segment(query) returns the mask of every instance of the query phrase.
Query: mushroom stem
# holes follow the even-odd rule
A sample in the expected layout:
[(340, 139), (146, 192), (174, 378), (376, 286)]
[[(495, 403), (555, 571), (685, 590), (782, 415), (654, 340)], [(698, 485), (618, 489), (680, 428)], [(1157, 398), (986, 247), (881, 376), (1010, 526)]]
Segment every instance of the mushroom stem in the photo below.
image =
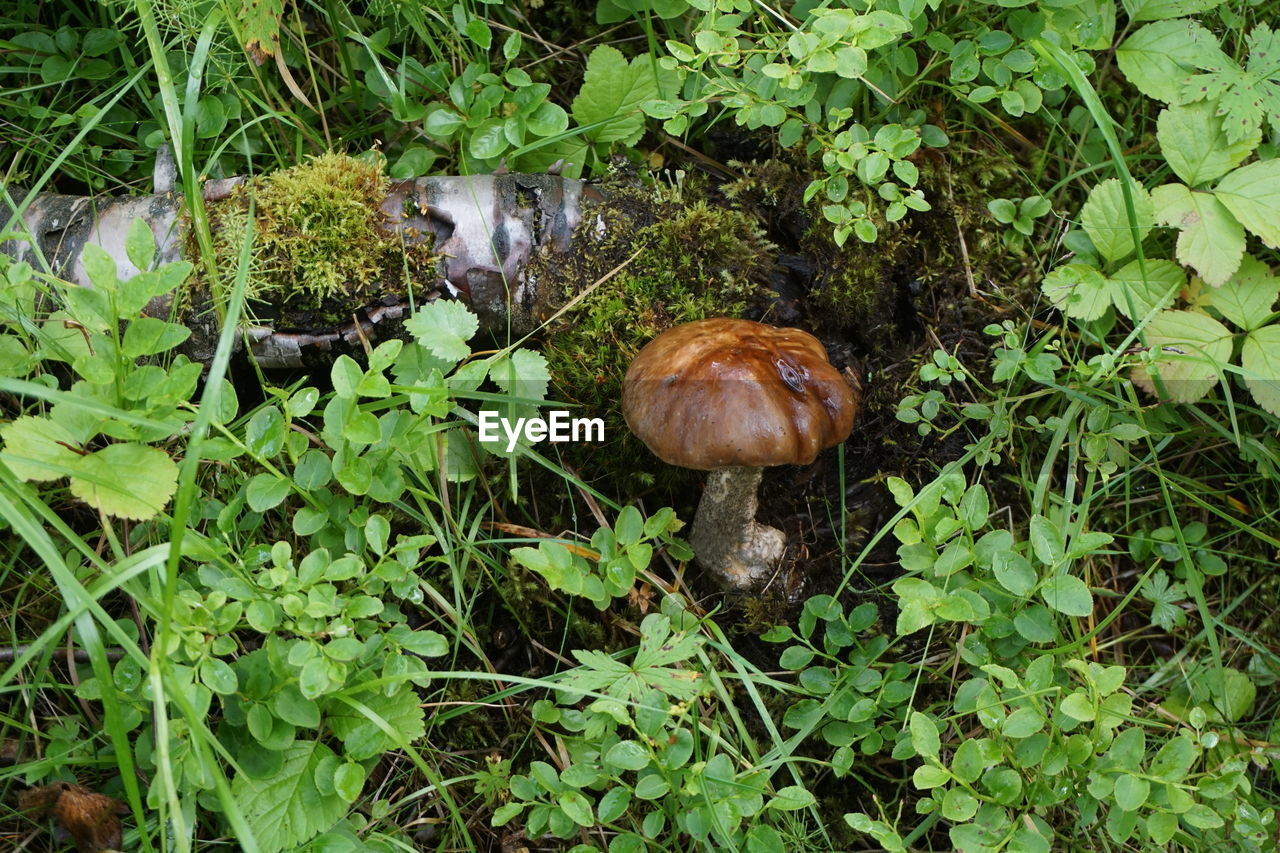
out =
[(695, 516), (690, 541), (698, 562), (733, 586), (742, 589), (754, 587), (769, 578), (785, 552), (786, 538), (781, 531), (754, 521), (758, 506), (757, 491), (762, 478), (762, 469), (758, 467), (727, 467), (713, 470), (709, 476)]

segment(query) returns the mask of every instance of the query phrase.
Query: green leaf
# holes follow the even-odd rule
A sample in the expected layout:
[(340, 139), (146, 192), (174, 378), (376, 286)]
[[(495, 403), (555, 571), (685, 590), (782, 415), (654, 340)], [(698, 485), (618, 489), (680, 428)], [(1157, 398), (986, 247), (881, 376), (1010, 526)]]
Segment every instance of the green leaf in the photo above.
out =
[(1234, 324), (1247, 331), (1261, 326), (1270, 316), (1277, 298), (1280, 294), (1280, 279), (1272, 275), (1269, 267), (1251, 255), (1246, 253), (1237, 272), (1226, 284), (1205, 294), (1208, 303)]
[(1257, 146), (1261, 138), (1260, 133), (1256, 133), (1237, 142), (1230, 141), (1223, 129), (1223, 122), (1209, 101), (1186, 105), (1176, 105), (1161, 111), (1158, 121), (1157, 137), (1163, 153), (1171, 168), (1185, 184), (1192, 186), (1203, 184), (1221, 177), (1240, 164)]
[[(1158, 354), (1155, 362), (1163, 388), (1173, 401), (1191, 402), (1200, 398), (1218, 381), (1221, 369), (1230, 358), (1232, 349), (1232, 334), (1224, 325), (1207, 315), (1189, 311), (1166, 311), (1153, 318), (1146, 328), (1146, 341)], [(1133, 381), (1151, 393), (1157, 393), (1157, 386), (1145, 367), (1136, 367), (1132, 374)]]
[(126, 357), (133, 358), (161, 353), (173, 348), (187, 339), (192, 331), (185, 326), (150, 317), (141, 317), (130, 323), (125, 332), (122, 343), (122, 351)]
[(360, 795), (363, 790), (366, 775), (365, 770), (361, 765), (352, 762), (348, 762), (341, 765), (334, 773), (333, 786), (335, 792), (345, 803), (353, 803)]
[(284, 444), (285, 430), (285, 422), (280, 410), (274, 406), (268, 406), (255, 413), (247, 426), (245, 435), (247, 448), (256, 456), (269, 459), (279, 453)]
[(1244, 230), (1240, 223), (1214, 194), (1192, 191), (1182, 184), (1167, 184), (1153, 190), (1152, 195), (1158, 223), (1177, 227), (1180, 231), (1176, 247), (1176, 256), (1180, 263), (1193, 267), (1208, 284), (1215, 287), (1223, 285), (1238, 269), (1245, 247)]
[(143, 218), (135, 218), (129, 225), (125, 240), (126, 255), (131, 263), (140, 271), (145, 271), (149, 269), (154, 259), (155, 249), (155, 240), (150, 227)]
[(635, 740), (624, 740), (617, 743), (606, 752), (603, 760), (607, 765), (625, 770), (638, 771), (648, 766), (651, 759), (650, 751)]
[(223, 695), (233, 695), (238, 688), (238, 678), (230, 666), (223, 660), (216, 658), (206, 658), (199, 667), (200, 679), (211, 691)]
[(1245, 383), (1258, 405), (1280, 418), (1280, 325), (1273, 324), (1253, 331), (1245, 338), (1241, 353), (1241, 364)]
[(1216, 103), (1217, 114), (1224, 116), (1224, 126), (1229, 140), (1238, 141), (1257, 135), (1265, 118), (1275, 130), (1280, 128), (1280, 65), (1276, 58), (1280, 53), (1280, 34), (1273, 32), (1265, 23), (1253, 28), (1248, 37), (1249, 57), (1246, 70), (1234, 62), (1226, 62), (1208, 73), (1193, 76), (1182, 85), (1182, 102), (1190, 102), (1204, 99)]
[(557, 795), (557, 803), (567, 816), (576, 824), (583, 827), (590, 827), (595, 825), (595, 820), (590, 802), (583, 794), (576, 790), (568, 789)]
[(1197, 69), (1218, 68), (1230, 61), (1220, 50), (1218, 40), (1210, 31), (1198, 23), (1188, 20), (1171, 20), (1150, 24), (1141, 28), (1121, 44), (1116, 51), (1117, 64), (1125, 77), (1145, 95), (1169, 103), (1180, 101), (1183, 83)]
[(339, 356), (334, 362), (331, 368), (331, 381), (336, 395), (345, 399), (353, 399), (357, 396), (356, 389), (363, 377), (363, 372), (359, 365), (350, 357), (344, 354)]
[(979, 739), (971, 738), (966, 740), (956, 749), (952, 762), (951, 769), (956, 778), (968, 783), (973, 783), (978, 779), (982, 772), (984, 764), (982, 744)]
[(419, 308), (404, 324), (407, 331), (433, 355), (446, 361), (450, 367), (471, 355), (471, 350), (467, 342), (478, 331), (478, 319), (463, 303), (452, 300), (438, 299)]
[(584, 135), (594, 143), (619, 142), (629, 147), (638, 141), (644, 130), (644, 116), (641, 106), (645, 101), (659, 97), (659, 90), (654, 74), (654, 66), (648, 55), (638, 56), (629, 63), (617, 49), (607, 45), (600, 45), (593, 49), (588, 59), (582, 85), (572, 104), (571, 111), (576, 122), (583, 127), (604, 121), (602, 126), (587, 129)]
[(1091, 593), (1083, 581), (1073, 576), (1061, 575), (1046, 579), (1040, 590), (1040, 595), (1052, 609), (1070, 616), (1085, 617), (1092, 612), (1093, 602)]
[(976, 798), (960, 787), (955, 787), (947, 790), (942, 801), (941, 813), (947, 819), (954, 822), (960, 822), (967, 821), (976, 814), (978, 806)]
[(540, 353), (522, 348), (517, 349), (495, 361), (489, 369), (489, 376), (503, 391), (513, 396), (529, 400), (541, 400), (545, 398), (551, 377), (549, 372), (547, 358)]
[(934, 611), (942, 597), (940, 592), (931, 584), (919, 578), (901, 578), (893, 584), (893, 591), (899, 598), (899, 613), (896, 625), (896, 631), (898, 635), (908, 634), (933, 624), (935, 620)]
[(816, 800), (813, 794), (803, 787), (795, 785), (782, 788), (769, 800), (767, 808), (782, 811), (792, 811), (807, 808), (815, 804)]
[(259, 780), (239, 772), (232, 784), (232, 795), (238, 804), (262, 853), (277, 853), (293, 849), (334, 825), (346, 813), (346, 805), (338, 794), (322, 794), (316, 784), (315, 777), (319, 762), (335, 757), (333, 751), (325, 744), (309, 740), (297, 740), (280, 751), (282, 762), (277, 772)]
[[(398, 744), (377, 725), (354, 708), (339, 700), (331, 699), (326, 701), (326, 718), (334, 735), (343, 741), (348, 757), (359, 762), (396, 748)], [(424, 714), (415, 691), (406, 684), (389, 697), (384, 695), (380, 689), (355, 692), (351, 697), (382, 718), (406, 742), (410, 743), (422, 737), (425, 732)]]
[(1159, 20), (1189, 16), (1221, 6), (1222, 0), (1136, 0), (1129, 13), (1130, 20), (1134, 22)]
[(472, 157), (481, 160), (491, 160), (500, 156), (511, 146), (505, 134), (505, 119), (489, 119), (484, 122), (472, 133), (468, 145), (468, 150)]
[(1141, 319), (1154, 310), (1168, 308), (1186, 285), (1188, 279), (1183, 269), (1173, 261), (1147, 258), (1142, 265), (1135, 259), (1110, 276), (1109, 287), (1111, 298), (1117, 310), (1134, 320)]
[(937, 758), (940, 750), (940, 742), (939, 733), (936, 725), (930, 717), (922, 713), (912, 711), (909, 721), (909, 729), (913, 748), (919, 756)]
[(1011, 593), (1020, 596), (1025, 596), (1031, 593), (1038, 579), (1036, 572), (1029, 561), (1018, 552), (997, 552), (992, 559), (992, 570), (998, 582)]
[(1083, 691), (1074, 691), (1063, 698), (1060, 708), (1063, 713), (1078, 721), (1091, 721), (1095, 719), (1097, 711), (1088, 696)]
[[(1134, 232), (1129, 219), (1125, 204), (1123, 186), (1119, 179), (1112, 178), (1104, 181), (1093, 187), (1081, 213), (1083, 228), (1099, 252), (1108, 260), (1117, 261), (1134, 252), (1135, 248)], [(1155, 223), (1155, 213), (1151, 198), (1141, 185), (1135, 184), (1132, 189), (1137, 241), (1144, 239)]]
[(1052, 521), (1043, 516), (1037, 514), (1032, 517), (1029, 524), (1029, 535), (1035, 555), (1042, 564), (1050, 568), (1056, 567), (1065, 557), (1065, 545), (1061, 531)]
[(916, 767), (912, 778), (914, 786), (918, 789), (925, 790), (939, 787), (948, 783), (953, 776), (944, 768), (927, 764)]
[(1041, 290), (1054, 306), (1071, 318), (1088, 321), (1099, 319), (1112, 302), (1112, 291), (1108, 281), (1100, 271), (1090, 265), (1082, 263), (1068, 263), (1053, 270), (1042, 281)]
[(1235, 217), (1246, 228), (1261, 239), (1263, 243), (1272, 248), (1280, 248), (1280, 158), (1251, 163), (1224, 176), (1212, 193)]
[(0, 427), (0, 458), (20, 480), (40, 482), (57, 480), (68, 475), (81, 457), (72, 448), (79, 447), (80, 442), (61, 424), (47, 417), (22, 416)]
[(254, 512), (264, 512), (278, 505), (288, 496), (291, 486), (290, 480), (270, 473), (260, 473), (251, 479), (246, 490), (246, 502)]
[(118, 443), (78, 458), (74, 467), (76, 471), (69, 484), (72, 494), (109, 515), (135, 520), (144, 520), (154, 517), (164, 509), (176, 488), (178, 467), (163, 450), (136, 443)]

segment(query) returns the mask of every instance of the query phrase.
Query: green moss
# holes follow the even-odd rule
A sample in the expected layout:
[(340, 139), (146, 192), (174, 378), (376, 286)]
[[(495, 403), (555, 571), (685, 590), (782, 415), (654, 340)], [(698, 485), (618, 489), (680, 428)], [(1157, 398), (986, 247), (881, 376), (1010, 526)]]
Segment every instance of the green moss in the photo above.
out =
[(209, 217), (219, 269), (234, 270), (253, 202), (255, 233), (248, 290), (254, 312), (283, 328), (324, 328), (350, 320), (350, 312), (379, 293), (399, 288), (405, 266), (404, 250), (398, 237), (383, 228), (381, 207), (389, 188), (379, 163), (337, 153), (325, 153), (300, 165), (254, 178), (237, 187), (229, 198), (209, 205)]
[(664, 198), (647, 189), (609, 187), (609, 202), (588, 217), (577, 239), (592, 246), (574, 259), (556, 259), (555, 282), (564, 302), (588, 288), (602, 276), (638, 252), (620, 273), (601, 285), (546, 332), (545, 345), (556, 399), (581, 406), (583, 413), (606, 420), (604, 445), (564, 445), (565, 460), (589, 480), (598, 471), (609, 471), (618, 489), (649, 485), (655, 470), (671, 475), (675, 470), (661, 464), (629, 433), (620, 410), (622, 379), (639, 349), (660, 332), (675, 325), (714, 316), (740, 316), (752, 300), (761, 296), (777, 250), (765, 237), (757, 217), (744, 210), (713, 206), (702, 200), (686, 202)]

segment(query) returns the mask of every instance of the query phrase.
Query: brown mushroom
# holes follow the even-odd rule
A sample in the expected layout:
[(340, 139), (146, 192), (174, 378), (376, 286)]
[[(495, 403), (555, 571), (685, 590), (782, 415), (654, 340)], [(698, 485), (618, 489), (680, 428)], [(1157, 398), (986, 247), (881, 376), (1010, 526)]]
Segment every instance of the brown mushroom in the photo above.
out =
[(623, 413), (631, 430), (657, 456), (672, 465), (711, 471), (695, 517), (690, 540), (699, 563), (734, 585), (746, 589), (769, 577), (786, 550), (784, 533), (754, 520), (763, 466), (812, 463), (820, 450), (838, 444), (849, 435), (858, 404), (851, 387), (830, 363), (820, 342), (807, 332), (736, 319), (716, 318), (676, 326), (653, 339), (640, 351), (628, 370), (623, 387)]

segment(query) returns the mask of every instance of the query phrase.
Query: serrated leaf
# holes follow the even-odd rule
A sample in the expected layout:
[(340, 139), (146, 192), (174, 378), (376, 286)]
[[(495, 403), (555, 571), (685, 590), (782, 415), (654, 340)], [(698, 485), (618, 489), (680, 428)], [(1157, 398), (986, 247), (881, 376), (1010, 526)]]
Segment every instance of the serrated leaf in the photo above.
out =
[(1215, 8), (1221, 4), (1224, 0), (1137, 0), (1129, 13), (1130, 20), (1134, 22), (1152, 21), (1183, 17), (1195, 14)]
[(71, 494), (109, 515), (135, 520), (146, 520), (159, 514), (167, 504), (176, 489), (178, 467), (165, 452), (157, 448), (135, 443), (118, 443), (78, 458), (75, 465), (76, 473), (70, 480)]
[(239, 772), (232, 784), (232, 794), (241, 809), (262, 853), (276, 853), (293, 849), (334, 825), (346, 813), (346, 805), (336, 793), (322, 794), (315, 783), (317, 768), (321, 761), (334, 758), (334, 754), (328, 746), (313, 740), (297, 740), (280, 752), (282, 761), (278, 771), (260, 780)]
[(571, 111), (576, 122), (584, 126), (605, 122), (600, 126), (585, 130), (585, 137), (595, 143), (620, 142), (624, 145), (634, 145), (643, 133), (645, 120), (641, 105), (646, 101), (657, 98), (660, 94), (651, 61), (647, 55), (635, 57), (629, 64), (618, 49), (601, 44), (593, 49), (588, 58), (582, 86), (572, 103)]
[(71, 449), (80, 444), (68, 430), (57, 422), (46, 417), (22, 416), (0, 427), (0, 458), (20, 480), (38, 482), (58, 480), (67, 475), (80, 459), (80, 455)]
[(1208, 101), (1186, 105), (1175, 105), (1161, 111), (1158, 121), (1157, 137), (1163, 153), (1170, 166), (1182, 181), (1191, 186), (1203, 184), (1221, 177), (1240, 164), (1257, 146), (1261, 140), (1261, 134), (1256, 132), (1234, 142), (1229, 139), (1223, 128), (1223, 119), (1216, 115), (1214, 107)]
[[(399, 744), (376, 724), (354, 708), (339, 700), (331, 699), (326, 702), (326, 719), (334, 735), (343, 741), (348, 758), (360, 761), (396, 748)], [(377, 715), (401, 736), (402, 741), (412, 743), (425, 734), (424, 714), (415, 691), (406, 684), (389, 697), (378, 690), (358, 691), (350, 697)]]
[(1092, 612), (1093, 604), (1092, 595), (1087, 586), (1077, 577), (1065, 575), (1059, 575), (1046, 580), (1039, 592), (1047, 605), (1052, 609), (1070, 616), (1085, 617)]
[(540, 353), (522, 348), (515, 350), (499, 359), (490, 367), (489, 376), (503, 391), (513, 396), (528, 400), (541, 400), (545, 398), (551, 377), (549, 372), (547, 359)]
[[(1146, 343), (1157, 350), (1156, 366), (1165, 391), (1173, 401), (1191, 402), (1200, 398), (1218, 381), (1221, 369), (1230, 358), (1232, 349), (1232, 334), (1223, 324), (1204, 314), (1187, 311), (1166, 311), (1153, 318), (1146, 328)], [(1133, 370), (1133, 381), (1150, 393), (1157, 394), (1157, 388), (1145, 366)]]
[(1182, 84), (1197, 69), (1217, 69), (1230, 61), (1221, 51), (1218, 40), (1208, 29), (1191, 20), (1169, 20), (1146, 25), (1123, 42), (1116, 50), (1117, 64), (1127, 79), (1145, 95), (1169, 103), (1177, 102), (1181, 96)]
[(1273, 324), (1253, 331), (1245, 338), (1241, 353), (1241, 364), (1245, 383), (1258, 405), (1280, 418), (1280, 325)]
[(1099, 319), (1112, 302), (1112, 294), (1107, 280), (1098, 269), (1083, 263), (1069, 263), (1055, 269), (1045, 276), (1041, 284), (1042, 293), (1061, 311), (1068, 317), (1088, 321)]
[(1158, 222), (1176, 227), (1180, 230), (1176, 245), (1176, 256), (1179, 262), (1194, 268), (1207, 283), (1215, 287), (1224, 284), (1238, 268), (1245, 249), (1244, 230), (1240, 223), (1214, 194), (1192, 191), (1182, 184), (1168, 184), (1156, 188), (1151, 194)]
[(1271, 248), (1280, 248), (1280, 158), (1252, 163), (1235, 170), (1224, 177), (1213, 191), (1214, 196), (1230, 211), (1241, 224)]
[(1268, 266), (1247, 253), (1234, 276), (1221, 287), (1207, 292), (1205, 303), (1210, 305), (1237, 326), (1247, 331), (1257, 328), (1267, 320), (1280, 293), (1280, 278), (1273, 276)]
[[(1111, 299), (1117, 310), (1134, 320), (1141, 319), (1153, 310), (1167, 308), (1186, 285), (1187, 277), (1183, 269), (1174, 262), (1161, 259), (1146, 259), (1142, 265), (1135, 259), (1109, 277)], [(1146, 275), (1142, 275), (1145, 267)]]
[(1259, 24), (1248, 35), (1249, 57), (1246, 69), (1229, 60), (1207, 73), (1191, 77), (1182, 85), (1182, 103), (1203, 100), (1215, 102), (1217, 114), (1223, 117), (1223, 127), (1228, 139), (1234, 142), (1242, 141), (1259, 133), (1264, 120), (1268, 120), (1273, 128), (1280, 130), (1280, 73), (1280, 37), (1265, 24)]
[[(1132, 253), (1135, 248), (1135, 231), (1131, 224), (1125, 204), (1124, 189), (1120, 180), (1114, 178), (1105, 180), (1093, 187), (1081, 212), (1082, 226), (1098, 251), (1108, 260), (1117, 261)], [(1144, 239), (1155, 223), (1155, 214), (1151, 198), (1144, 188), (1135, 184), (1132, 191), (1137, 241)]]
[(478, 318), (462, 302), (438, 299), (419, 308), (404, 324), (407, 331), (414, 336), (418, 343), (435, 356), (446, 361), (451, 366), (472, 354), (467, 342), (478, 330)]

